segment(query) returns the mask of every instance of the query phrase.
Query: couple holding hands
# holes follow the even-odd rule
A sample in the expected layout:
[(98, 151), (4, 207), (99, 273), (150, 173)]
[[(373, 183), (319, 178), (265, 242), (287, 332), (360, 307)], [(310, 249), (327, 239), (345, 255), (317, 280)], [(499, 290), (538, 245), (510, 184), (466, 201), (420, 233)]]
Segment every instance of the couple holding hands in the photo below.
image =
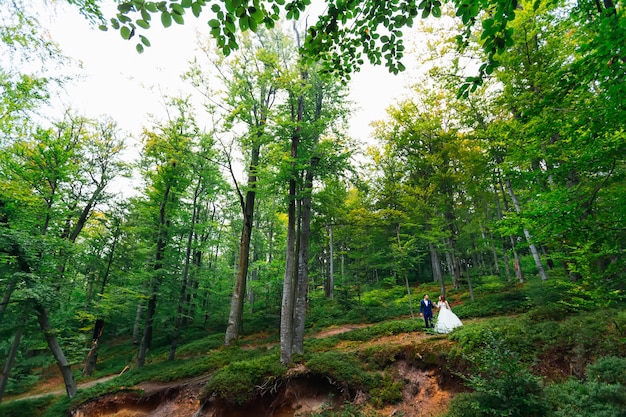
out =
[[(424, 320), (426, 328), (433, 328), (436, 333), (450, 333), (453, 329), (462, 325), (461, 320), (452, 312), (448, 303), (443, 295), (439, 295), (439, 300), (436, 305), (429, 299), (429, 295), (425, 294), (420, 304), (420, 316), (422, 316)], [(435, 324), (433, 326), (433, 308), (435, 307), (439, 308), (439, 313)]]

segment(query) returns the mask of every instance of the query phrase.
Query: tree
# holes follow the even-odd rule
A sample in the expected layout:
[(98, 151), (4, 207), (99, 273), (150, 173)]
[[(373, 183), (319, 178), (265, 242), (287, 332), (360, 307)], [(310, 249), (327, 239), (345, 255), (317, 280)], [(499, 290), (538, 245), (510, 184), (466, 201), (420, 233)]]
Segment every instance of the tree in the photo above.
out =
[(143, 366), (153, 338), (154, 322), (157, 311), (157, 300), (163, 282), (177, 273), (174, 264), (176, 257), (174, 239), (177, 234), (176, 223), (181, 210), (182, 200), (191, 182), (190, 176), (191, 162), (188, 156), (192, 151), (194, 142), (200, 133), (189, 113), (188, 103), (181, 99), (173, 99), (170, 103), (172, 114), (171, 120), (144, 132), (144, 154), (141, 162), (147, 187), (145, 197), (137, 202), (142, 214), (145, 229), (145, 236), (152, 250), (149, 277), (145, 284), (147, 291), (147, 303), (143, 331), (138, 354), (138, 367)]
[[(481, 31), (481, 43), (488, 60), (480, 67), (478, 76), (468, 77), (461, 93), (466, 94), (477, 87), (485, 76), (491, 73), (497, 65), (496, 55), (512, 45), (512, 32), (508, 25), (514, 18), (518, 2), (514, 0), (509, 1), (491, 0), (483, 2), (476, 0), (443, 2), (439, 0), (407, 0), (390, 2), (382, 0), (348, 1), (326, 0), (324, 11), (317, 16), (317, 20), (308, 30), (302, 48), (308, 63), (323, 62), (327, 71), (336, 71), (349, 78), (351, 73), (359, 70), (366, 60), (373, 64), (385, 63), (391, 72), (396, 74), (405, 68), (401, 61), (404, 55), (403, 30), (412, 27), (418, 17), (441, 17), (444, 4), (454, 4), (456, 15), (461, 18), (464, 28), (460, 44), (466, 44), (475, 30)], [(165, 2), (143, 1), (121, 1), (116, 15), (107, 21), (99, 9), (85, 7), (98, 3), (93, 1), (79, 2), (72, 0), (88, 14), (101, 21), (101, 29), (106, 30), (110, 25), (125, 39), (139, 38), (136, 48), (140, 53), (151, 44), (145, 34), (153, 23), (152, 16), (157, 16), (164, 27), (170, 27), (172, 23), (183, 24), (186, 11), (190, 11), (196, 18), (210, 6), (212, 17), (208, 22), (213, 36), (224, 53), (228, 55), (240, 46), (236, 36), (238, 31), (256, 31), (263, 27), (271, 29), (279, 19), (298, 20), (308, 12), (315, 13), (312, 0), (224, 0), (220, 2), (207, 2), (203, 0), (169, 0)], [(479, 27), (481, 12), (489, 13), (488, 23)]]
[(197, 63), (189, 72), (187, 77), (203, 94), (215, 109), (220, 109), (223, 113), (222, 127), (215, 127), (224, 131), (239, 132), (234, 135), (239, 149), (244, 155), (247, 178), (245, 186), (237, 176), (238, 170), (232, 150), (225, 150), (225, 158), (228, 162), (228, 169), (236, 191), (241, 210), (242, 224), (237, 267), (237, 275), (231, 301), (231, 306), (225, 338), (225, 346), (238, 340), (242, 324), (243, 311), (251, 256), (250, 252), (254, 225), (255, 207), (262, 169), (264, 148), (272, 141), (271, 130), (273, 110), (285, 68), (281, 58), (291, 56), (294, 50), (288, 39), (279, 30), (274, 31), (261, 31), (257, 34), (242, 36), (240, 42), (242, 49), (232, 57), (225, 57), (219, 53), (214, 54), (208, 46), (205, 51), (217, 73), (217, 77), (225, 87), (225, 92), (220, 95), (221, 101), (217, 102), (212, 81), (208, 80), (205, 72)]
[[(70, 250), (97, 205), (108, 200), (105, 189), (120, 171), (122, 166), (117, 159), (122, 149), (117, 129), (110, 121), (99, 122), (68, 114), (65, 120), (58, 122), (54, 128), (39, 128), (33, 137), (17, 140), (10, 146), (2, 149), (0, 167), (3, 179), (1, 201), (4, 208), (3, 217), (5, 225), (2, 230), (3, 238), (9, 243), (1, 248), (4, 255), (17, 260), (17, 269), (10, 278), (11, 284), (6, 287), (3, 299), (8, 302), (14, 289), (21, 288), (17, 299), (23, 299), (27, 306), (34, 311), (41, 331), (59, 367), (65, 383), (68, 396), (73, 397), (76, 393), (76, 384), (68, 361), (60, 344), (51, 320), (51, 315), (60, 310), (59, 297), (66, 289), (65, 271), (71, 261)], [(20, 342), (22, 331), (20, 326), (14, 338), (14, 352)], [(14, 357), (11, 353), (2, 378), (8, 378), (11, 362)]]

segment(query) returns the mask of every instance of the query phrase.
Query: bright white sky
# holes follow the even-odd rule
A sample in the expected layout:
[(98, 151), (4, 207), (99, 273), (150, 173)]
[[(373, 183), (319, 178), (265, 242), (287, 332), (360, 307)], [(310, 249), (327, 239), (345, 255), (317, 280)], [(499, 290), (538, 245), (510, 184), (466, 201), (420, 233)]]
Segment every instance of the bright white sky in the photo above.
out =
[[(109, 115), (125, 130), (137, 135), (143, 126), (149, 125), (147, 114), (162, 115), (164, 110), (160, 96), (163, 92), (171, 96), (189, 92), (191, 88), (180, 80), (180, 75), (186, 71), (195, 53), (196, 31), (207, 33), (206, 17), (194, 18), (190, 13), (186, 18), (184, 26), (174, 24), (166, 30), (158, 22), (148, 31), (152, 46), (139, 55), (135, 49), (135, 41), (124, 41), (116, 31), (103, 32), (89, 24), (75, 9), (64, 4), (59, 6), (55, 15), (50, 17), (50, 35), (61, 47), (65, 54), (82, 63), (85, 78), (68, 87), (68, 97), (62, 98), (62, 103), (89, 117)], [(351, 87), (351, 99), (358, 107), (351, 118), (350, 134), (361, 142), (368, 141), (371, 133), (370, 122), (385, 118), (385, 109), (404, 94), (404, 86), (408, 84), (408, 73), (397, 76), (392, 75), (383, 67), (366, 67), (361, 72), (354, 75)], [(412, 63), (407, 59), (404, 64), (410, 68)]]

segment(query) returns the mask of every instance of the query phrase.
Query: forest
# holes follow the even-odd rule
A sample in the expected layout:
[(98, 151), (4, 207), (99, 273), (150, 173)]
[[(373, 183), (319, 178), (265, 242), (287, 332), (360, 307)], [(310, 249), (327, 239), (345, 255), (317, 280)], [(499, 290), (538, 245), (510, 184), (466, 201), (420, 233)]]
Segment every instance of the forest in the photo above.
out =
[[(201, 53), (180, 76), (194, 94), (163, 96), (166, 118), (151, 117), (134, 139), (111, 116), (89, 117), (70, 107), (60, 109), (53, 97), (73, 80), (62, 70), (69, 59), (40, 22), (36, 7), (21, 0), (0, 0), (0, 92), (0, 416), (75, 416), (315, 416), (320, 417), (443, 416), (626, 416), (626, 23), (623, 5), (612, 0), (421, 0), (224, 0), (115, 1), (114, 14), (99, 0), (67, 0), (98, 30), (107, 30), (112, 41), (121, 38), (139, 54), (152, 47), (154, 30), (206, 20), (207, 35), (193, 39)], [(406, 59), (417, 59), (420, 73), (379, 119), (371, 121), (374, 143), (348, 134), (356, 103), (349, 101), (350, 78), (368, 64), (384, 66), (393, 74), (406, 72)], [(464, 326), (442, 335), (424, 327), (419, 308), (423, 295), (445, 296)], [(325, 7), (310, 21), (306, 11), (321, 3)]]

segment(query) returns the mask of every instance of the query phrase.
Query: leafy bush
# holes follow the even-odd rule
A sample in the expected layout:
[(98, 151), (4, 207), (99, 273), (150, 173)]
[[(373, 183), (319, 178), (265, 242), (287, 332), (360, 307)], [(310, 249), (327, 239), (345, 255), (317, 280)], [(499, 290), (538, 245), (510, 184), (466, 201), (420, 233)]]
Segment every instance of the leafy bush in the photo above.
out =
[(395, 381), (391, 376), (385, 373), (381, 376), (377, 375), (372, 382), (372, 386), (369, 391), (371, 404), (375, 407), (378, 408), (388, 404), (393, 404), (402, 400), (402, 393), (403, 383), (399, 381)]
[(44, 415), (44, 410), (52, 404), (55, 400), (53, 396), (44, 397), (6, 402), (0, 404), (0, 415), (4, 417), (22, 417), (26, 416), (33, 417), (39, 417)]
[(308, 369), (314, 373), (327, 376), (344, 387), (354, 389), (364, 388), (370, 386), (371, 380), (369, 376), (355, 356), (349, 353), (338, 351), (331, 351), (327, 352), (323, 352), (313, 355), (305, 364)]
[(464, 303), (454, 308), (455, 313), (461, 318), (468, 318), (487, 317), (496, 315), (520, 313), (526, 311), (531, 307), (532, 303), (525, 293), (520, 289), (516, 288), (505, 292), (496, 292), (482, 296), (479, 301), (473, 301), (464, 298)]
[(286, 370), (284, 366), (280, 364), (278, 355), (268, 355), (249, 360), (235, 362), (225, 366), (217, 371), (209, 381), (203, 391), (203, 396), (207, 396), (217, 394), (222, 399), (229, 403), (241, 405), (253, 399), (255, 394), (255, 390), (257, 386), (263, 386), (269, 382), (274, 381), (283, 375)]
[(548, 386), (545, 391), (546, 400), (551, 412), (549, 416), (560, 417), (568, 417), (572, 416), (583, 417), (626, 417), (626, 391), (623, 385), (607, 384), (593, 381), (589, 382), (584, 382), (575, 379), (571, 379), (564, 383)]
[(619, 384), (626, 387), (626, 358), (614, 357), (603, 357), (587, 367), (586, 372), (587, 380), (591, 382), (599, 382), (609, 384)]
[(520, 361), (519, 355), (512, 351), (500, 340), (492, 334), (486, 334), (486, 346), (468, 358), (474, 365), (472, 372), (464, 378), (468, 386), (475, 391), (451, 402), (448, 417), (467, 416), (520, 416), (537, 417), (547, 414), (542, 399), (542, 386), (541, 379), (532, 374), (528, 368)]
[(423, 329), (423, 322), (418, 318), (412, 319), (394, 320), (383, 322), (351, 331), (338, 335), (338, 338), (343, 340), (360, 341), (372, 340), (373, 339), (384, 336), (391, 336), (397, 334), (417, 331)]

